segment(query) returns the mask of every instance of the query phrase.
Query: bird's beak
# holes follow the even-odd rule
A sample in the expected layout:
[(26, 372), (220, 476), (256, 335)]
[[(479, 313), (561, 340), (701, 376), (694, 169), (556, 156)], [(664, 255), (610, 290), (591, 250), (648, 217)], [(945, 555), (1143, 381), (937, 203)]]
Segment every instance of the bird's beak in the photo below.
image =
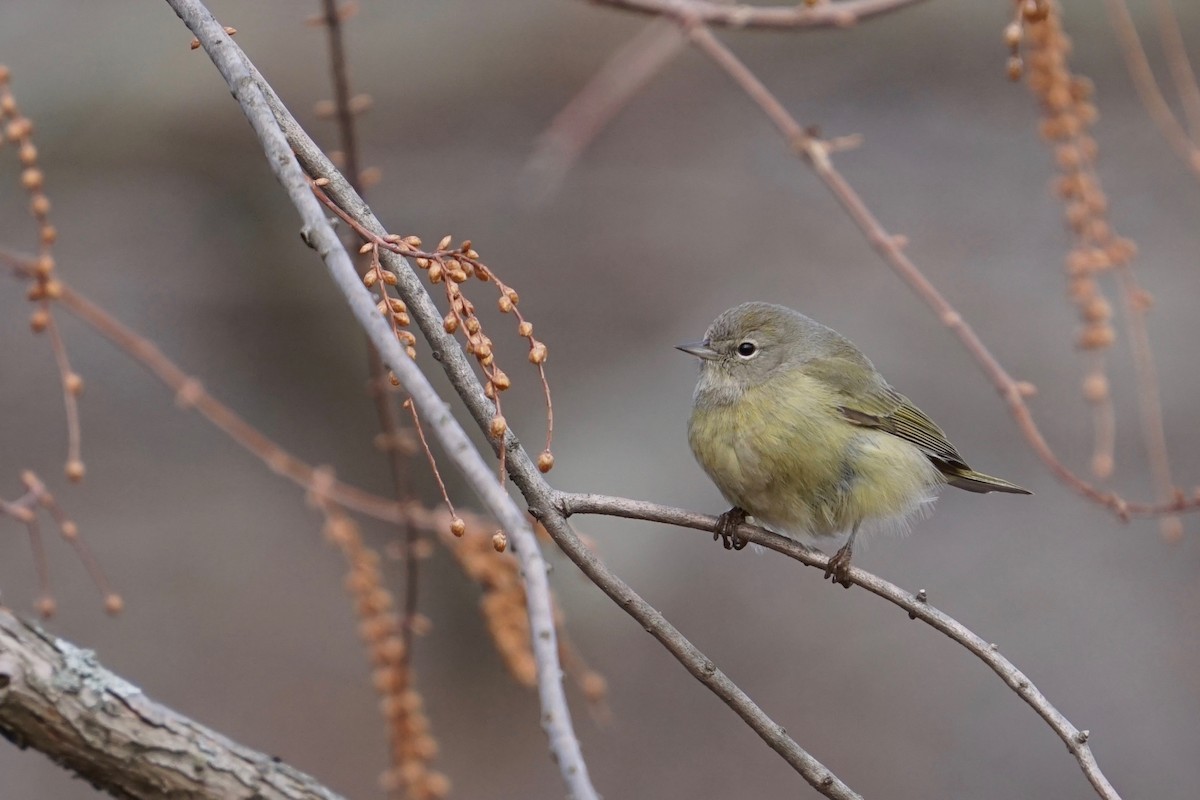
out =
[(708, 340), (704, 340), (696, 342), (676, 345), (676, 349), (705, 360), (711, 360), (717, 358), (718, 354), (710, 348)]

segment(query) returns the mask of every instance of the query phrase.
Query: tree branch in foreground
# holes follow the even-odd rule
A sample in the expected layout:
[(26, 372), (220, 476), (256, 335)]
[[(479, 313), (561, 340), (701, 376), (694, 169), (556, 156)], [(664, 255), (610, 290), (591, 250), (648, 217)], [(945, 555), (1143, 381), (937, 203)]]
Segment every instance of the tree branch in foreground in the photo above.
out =
[[(408, 391), (426, 424), (472, 489), (512, 539), (526, 589), (532, 644), (536, 662), (542, 725), (563, 778), (575, 800), (588, 800), (599, 797), (591, 784), (566, 701), (546, 569), (535, 536), (525, 516), (493, 476), (491, 470), (414, 361), (410, 359), (375, 308), (375, 304), (309, 185), (267, 101), (268, 88), (257, 72), (252, 72), (247, 58), (199, 0), (168, 0), (169, 4), (199, 40), (243, 110), (263, 148), (269, 164), (304, 222), (303, 237), (319, 253), (358, 321), (403, 387)], [(456, 343), (453, 352), (462, 358)], [(427, 294), (424, 303), (433, 308)], [(480, 399), (484, 394), (476, 381)]]
[(105, 792), (121, 798), (165, 797), (210, 800), (340, 800), (339, 796), (274, 757), (248, 749), (146, 697), (141, 690), (101, 666), (92, 653), (50, 635), (4, 610), (0, 610), (0, 733), (21, 748), (35, 748)]

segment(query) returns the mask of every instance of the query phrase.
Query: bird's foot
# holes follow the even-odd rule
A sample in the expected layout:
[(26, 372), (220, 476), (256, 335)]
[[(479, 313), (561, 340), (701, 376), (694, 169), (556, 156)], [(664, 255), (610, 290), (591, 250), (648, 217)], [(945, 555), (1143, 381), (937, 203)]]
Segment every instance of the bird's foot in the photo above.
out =
[(713, 536), (714, 541), (720, 538), (726, 550), (741, 550), (748, 544), (747, 540), (741, 538), (738, 533), (739, 526), (745, 523), (748, 515), (745, 510), (735, 506), (722, 514), (718, 517), (717, 526)]
[(841, 548), (830, 558), (823, 577), (832, 580), (835, 584), (839, 583), (845, 588), (850, 588), (851, 584), (850, 576), (852, 549), (848, 543)]

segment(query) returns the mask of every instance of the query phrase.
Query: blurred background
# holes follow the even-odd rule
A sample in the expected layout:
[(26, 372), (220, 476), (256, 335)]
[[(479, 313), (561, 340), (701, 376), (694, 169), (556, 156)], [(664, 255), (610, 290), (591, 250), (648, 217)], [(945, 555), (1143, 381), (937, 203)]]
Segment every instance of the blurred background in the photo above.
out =
[[(522, 294), (522, 307), (548, 345), (556, 415), (556, 486), (641, 498), (717, 514), (725, 504), (691, 459), (684, 432), (696, 365), (671, 346), (697, 337), (720, 310), (750, 298), (786, 302), (853, 338), (892, 382), (939, 422), (974, 466), (1032, 488), (1034, 498), (948, 493), (909, 537), (873, 540), (855, 562), (929, 598), (1004, 651), (1091, 740), (1102, 768), (1125, 797), (1193, 798), (1200, 783), (1200, 518), (1188, 518), (1182, 542), (1165, 545), (1153, 521), (1124, 524), (1060, 486), (1022, 440), (999, 397), (961, 346), (883, 264), (817, 179), (794, 160), (759, 110), (703, 55), (685, 51), (623, 111), (545, 204), (531, 204), (521, 174), (539, 133), (612, 52), (648, 20), (581, 2), (366, 2), (346, 30), (353, 86), (376, 100), (360, 127), (364, 164), (381, 167), (383, 182), (369, 193), (378, 214), (399, 234), (470, 237), (487, 263)], [(243, 743), (278, 756), (352, 798), (378, 797), (387, 744), (336, 553), (298, 492), (194, 415), (123, 354), (63, 313), (70, 356), (88, 383), (82, 406), (87, 481), (70, 487), (62, 476), (65, 442), (61, 397), (48, 343), (29, 334), (23, 286), (0, 283), (0, 495), (17, 497), (21, 469), (36, 469), (77, 520), (128, 606), (112, 620), (63, 543), (49, 545), (60, 614), (47, 625), (159, 700)], [(269, 436), (347, 480), (386, 493), (386, 466), (376, 451), (362, 337), (311, 250), (220, 77), (165, 3), (44, 1), (0, 3), (0, 53), (23, 109), (35, 121), (64, 278), (144, 335)], [(1039, 387), (1031, 405), (1046, 436), (1067, 463), (1085, 470), (1092, 436), (1061, 265), (1070, 243), (1047, 181), (1055, 172), (1028, 89), (1004, 78), (1010, 2), (952, 3), (942, 0), (837, 32), (719, 32), (798, 118), (830, 135), (863, 133), (864, 147), (837, 157), (839, 168), (1014, 375)], [(781, 556), (726, 552), (702, 534), (618, 519), (578, 518), (603, 557), (803, 745), (867, 798), (1086, 798), (1094, 796), (1064, 745), (993, 673), (957, 645), (862, 591), (841, 591)], [(609, 680), (610, 722), (594, 722), (575, 692), (576, 722), (597, 788), (608, 798), (816, 797), (788, 766), (560, 555), (552, 579), (581, 653)], [(1099, 3), (1065, 2), (1075, 70), (1096, 80), (1101, 171), (1117, 231), (1139, 243), (1139, 277), (1158, 300), (1150, 320), (1177, 482), (1200, 482), (1196, 360), (1200, 186), (1167, 149), (1137, 100)], [(434, 625), (415, 650), (418, 679), (456, 798), (564, 796), (539, 725), (536, 694), (513, 684), (493, 650), (478, 611), (478, 592), (441, 549), (423, 568), (422, 608)], [(317, 139), (335, 147), (334, 129), (310, 110), (330, 93), (324, 30), (304, 25), (316, 1), (212, 2), (213, 10)], [(1131, 498), (1149, 498), (1125, 336), (1112, 351), (1118, 426), (1116, 487)], [(97, 796), (42, 756), (0, 742), (0, 797), (11, 800)], [(537, 379), (495, 319), (493, 337), (515, 383), (505, 414), (535, 449), (543, 426)], [(38, 591), (23, 529), (0, 519), (0, 588), (4, 604), (28, 615)], [(11, 148), (0, 153), (0, 243), (29, 251), (35, 241)], [(1200, 51), (1200, 6), (1177, 2), (1189, 50)], [(363, 523), (373, 545), (392, 540), (387, 527)], [(470, 507), (471, 495), (450, 475), (455, 500)], [(1132, 3), (1153, 44), (1152, 14)], [(416, 482), (434, 503), (424, 466)], [(387, 572), (399, 592), (400, 564)]]

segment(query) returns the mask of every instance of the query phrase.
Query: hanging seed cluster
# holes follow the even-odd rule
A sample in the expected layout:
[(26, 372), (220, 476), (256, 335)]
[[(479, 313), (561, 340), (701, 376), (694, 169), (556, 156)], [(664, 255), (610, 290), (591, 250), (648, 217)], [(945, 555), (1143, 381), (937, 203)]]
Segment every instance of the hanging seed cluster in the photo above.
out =
[(437, 800), (449, 794), (450, 784), (445, 775), (430, 768), (438, 752), (438, 743), (431, 733), (429, 721), (423, 710), (423, 700), (416, 688), (393, 596), (384, 586), (379, 554), (364, 543), (357, 526), (351, 519), (326, 502), (316, 499), (326, 516), (324, 536), (341, 550), (349, 566), (345, 585), (353, 598), (361, 637), (367, 649), (373, 669), (372, 682), (381, 699), (381, 711), (388, 724), (393, 766), (382, 777), (383, 786), (390, 792), (402, 791), (412, 800)]
[(484, 375), (485, 393), (495, 406), (495, 414), (489, 427), (490, 436), (501, 441), (508, 428), (501, 409), (501, 394), (511, 387), (511, 378), (496, 363), (494, 343), (484, 330), (474, 302), (466, 296), (464, 285), (472, 278), (493, 285), (498, 293), (497, 304), (498, 311), (515, 317), (517, 333), (528, 345), (527, 360), (537, 368), (543, 387), (547, 410), (547, 432), (545, 448), (538, 458), (538, 467), (544, 472), (554, 467), (551, 447), (553, 427), (552, 405), (544, 369), (548, 354), (547, 346), (535, 337), (532, 323), (525, 318), (519, 308), (520, 296), (480, 260), (479, 253), (473, 249), (470, 240), (465, 240), (453, 248), (451, 236), (444, 236), (433, 252), (420, 251), (420, 239), (412, 236), (397, 240), (398, 252), (413, 259), (417, 266), (425, 271), (430, 283), (443, 285), (449, 309), (443, 320), (444, 331), (451, 334), (460, 334), (466, 338), (466, 351), (476, 359)]
[(1044, 21), (1050, 13), (1050, 0), (1015, 0), (1015, 19), (1004, 28), (1004, 40), (1010, 52), (1006, 65), (1006, 72), (1009, 80), (1016, 81), (1023, 77), (1024, 63), (1020, 53), (1026, 25)]
[[(1039, 0), (1039, 14), (1034, 18), (1025, 17), (1023, 28), (1027, 51), (1027, 82), (1042, 111), (1040, 134), (1052, 147), (1058, 173), (1053, 183), (1055, 194), (1063, 204), (1065, 221), (1074, 241), (1065, 259), (1069, 298), (1076, 308), (1082, 325), (1076, 342), (1080, 349), (1097, 353), (1107, 350), (1115, 340), (1112, 303), (1104, 294), (1098, 279), (1112, 270), (1129, 265), (1136, 254), (1136, 243), (1115, 233), (1108, 219), (1108, 202), (1095, 168), (1099, 148), (1090, 131), (1098, 116), (1089, 79), (1072, 73), (1068, 63), (1072, 42), (1062, 29), (1060, 9), (1049, 0)], [(1099, 366), (1084, 377), (1083, 394), (1088, 402), (1096, 405), (1110, 402), (1109, 380)], [(1151, 298), (1141, 289), (1134, 301), (1147, 309)]]
[(106, 612), (113, 616), (122, 612), (124, 603), (120, 595), (113, 591), (98, 561), (80, 534), (77, 524), (70, 519), (44, 484), (34, 472), (27, 470), (20, 475), (25, 492), (12, 502), (0, 500), (0, 515), (7, 516), (26, 526), (33, 549), (35, 567), (40, 588), (40, 596), (34, 607), (43, 618), (53, 617), (57, 610), (57, 604), (52, 593), (48, 563), (38, 517), (39, 510), (49, 515), (63, 538), (72, 548), (102, 595)]
[(68, 432), (68, 455), (64, 472), (71, 481), (81, 481), (86, 470), (81, 455), (81, 440), (77, 401), (84, 388), (83, 378), (73, 371), (52, 313), (51, 303), (62, 295), (63, 285), (57, 278), (53, 247), (57, 239), (57, 230), (50, 221), (51, 203), (45, 192), (45, 176), (38, 163), (38, 151), (33, 141), (34, 123), (21, 113), (10, 86), (11, 74), (7, 67), (0, 65), (0, 145), (8, 145), (15, 150), (21, 166), (20, 185), (29, 197), (29, 210), (36, 224), (38, 233), (38, 250), (34, 265), (34, 282), (27, 295), (34, 307), (29, 320), (31, 330), (36, 334), (46, 332), (50, 337), (65, 398)]

